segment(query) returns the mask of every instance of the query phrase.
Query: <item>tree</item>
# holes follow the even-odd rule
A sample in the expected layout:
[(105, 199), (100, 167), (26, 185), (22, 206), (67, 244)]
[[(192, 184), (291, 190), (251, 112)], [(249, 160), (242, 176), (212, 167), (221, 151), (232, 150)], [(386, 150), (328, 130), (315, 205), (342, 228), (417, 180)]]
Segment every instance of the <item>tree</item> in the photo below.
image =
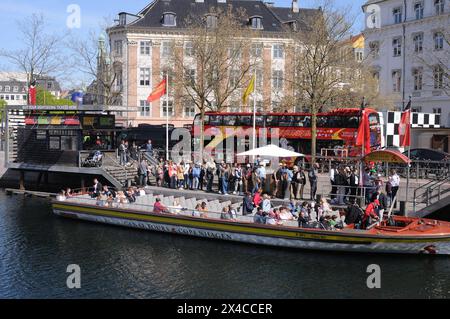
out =
[(10, 50), (0, 49), (0, 56), (2, 56), (28, 75), (30, 80), (44, 75), (53, 74), (64, 71), (67, 65), (66, 60), (61, 54), (64, 35), (47, 32), (47, 25), (43, 15), (34, 14), (18, 23), (18, 29), (21, 37), (22, 49)]
[[(250, 56), (250, 49), (251, 43), (247, 40), (256, 36), (242, 21), (249, 21), (244, 10), (228, 8), (224, 11), (219, 9), (212, 9), (206, 17), (200, 16), (189, 17), (186, 22), (186, 32), (182, 40), (184, 48), (184, 53), (180, 50), (174, 50), (173, 59), (174, 75), (174, 84), (181, 89), (178, 94), (181, 99), (196, 106), (200, 113), (200, 144), (199, 149), (200, 159), (203, 159), (204, 139), (204, 126), (205, 112), (209, 110), (220, 111), (237, 101), (241, 106), (242, 94), (242, 89), (249, 83), (255, 62)], [(180, 46), (175, 43), (175, 47)]]
[(335, 9), (333, 1), (325, 1), (315, 15), (305, 21), (305, 27), (298, 30), (293, 29), (290, 33), (294, 48), (293, 79), (286, 79), (292, 81), (295, 94), (296, 104), (306, 106), (312, 114), (312, 134), (311, 149), (312, 161), (315, 162), (316, 154), (317, 126), (317, 113), (321, 111), (325, 105), (342, 94), (342, 87), (346, 84), (345, 72), (342, 72), (342, 68), (355, 70), (358, 66), (352, 50), (343, 47), (343, 43), (350, 38), (354, 19), (348, 15), (349, 9)]
[(3, 123), (4, 113), (6, 109), (7, 104), (5, 100), (0, 100), (0, 123)]
[(43, 88), (39, 86), (37, 86), (36, 91), (36, 104), (39, 105), (55, 106), (60, 105), (73, 105), (73, 101), (66, 99), (58, 99), (53, 95), (49, 92)]
[(95, 104), (116, 105), (120, 105), (122, 97), (123, 89), (120, 81), (122, 81), (122, 66), (119, 60), (120, 56), (115, 57), (117, 61), (113, 61), (112, 57), (113, 53), (110, 43), (102, 33), (99, 34), (92, 31), (88, 40), (81, 39), (73, 37), (67, 42), (67, 46), (71, 53), (71, 63), (74, 68), (93, 80), (86, 93), (92, 96)]

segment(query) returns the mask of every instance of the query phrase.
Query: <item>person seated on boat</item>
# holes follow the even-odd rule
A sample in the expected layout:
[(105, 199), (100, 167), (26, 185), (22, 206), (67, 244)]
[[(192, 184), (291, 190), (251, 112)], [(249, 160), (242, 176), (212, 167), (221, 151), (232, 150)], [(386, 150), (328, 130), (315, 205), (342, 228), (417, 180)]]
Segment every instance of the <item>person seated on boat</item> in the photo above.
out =
[(65, 192), (66, 199), (67, 198), (69, 198), (75, 196), (72, 191), (71, 188), (67, 188)]
[(246, 192), (245, 196), (243, 201), (242, 212), (244, 216), (252, 214), (255, 207), (253, 201), (253, 199), (250, 192)]
[(257, 210), (256, 214), (254, 216), (254, 223), (259, 224), (265, 224), (266, 222), (266, 216), (265, 218), (264, 213), (262, 209), (263, 208), (258, 207)]
[(363, 211), (356, 202), (348, 206), (345, 210), (345, 221), (344, 219), (345, 224), (350, 225), (357, 225), (361, 223), (364, 213)]
[(101, 193), (98, 197), (97, 195), (97, 200), (96, 205), (99, 206), (107, 206), (107, 201), (108, 197), (106, 195), (102, 194)]
[(94, 184), (92, 188), (93, 190), (90, 194), (92, 198), (97, 198), (100, 194), (102, 192), (103, 188), (102, 184), (99, 182), (97, 178), (94, 179)]
[(300, 211), (298, 219), (298, 226), (301, 228), (309, 228), (309, 219), (305, 212), (304, 211)]
[(173, 206), (170, 207), (170, 213), (175, 214), (180, 214), (183, 208), (180, 204), (178, 199), (175, 199), (173, 203)]
[(156, 213), (169, 213), (169, 212), (168, 208), (163, 205), (160, 198), (156, 198), (156, 201), (153, 207), (153, 212)]
[(372, 201), (377, 200), (378, 200), (380, 204), (378, 208), (378, 212), (380, 219), (383, 219), (384, 213), (388, 208), (387, 200), (387, 196), (383, 193), (383, 189), (382, 187), (378, 187), (376, 191), (372, 196)]
[(378, 200), (376, 199), (368, 205), (365, 211), (364, 215), (362, 219), (362, 229), (365, 229), (372, 224), (372, 220), (379, 220), (378, 212), (378, 208), (380, 204)]
[(106, 200), (106, 204), (105, 206), (112, 208), (114, 205), (115, 200), (112, 194), (110, 192), (109, 195), (104, 195), (108, 198)]
[(202, 217), (205, 218), (209, 217), (208, 216), (207, 213), (208, 211), (207, 204), (206, 202), (202, 202), (200, 208), (200, 212), (202, 213)]
[(315, 201), (313, 201), (309, 203), (308, 208), (310, 219), (315, 221), (319, 221), (320, 216), (319, 215), (318, 208)]
[(202, 217), (201, 208), (201, 204), (197, 204), (195, 208), (192, 213), (192, 216), (195, 217)]
[(295, 200), (291, 200), (290, 204), (289, 205), (289, 210), (293, 217), (293, 218), (297, 220), (299, 216), (300, 210), (301, 212), (301, 207), (302, 207), (299, 201)]
[(262, 207), (261, 205), (263, 200), (262, 197), (262, 189), (259, 188), (255, 193), (253, 198), (253, 202), (255, 207)]
[(108, 196), (106, 197), (112, 196), (112, 198), (115, 198), (116, 196), (116, 194), (114, 190), (111, 190), (107, 187), (109, 186), (104, 185), (106, 186), (103, 186), (103, 195)]
[(292, 220), (294, 219), (294, 215), (290, 212), (288, 208), (284, 207), (281, 207), (279, 211), (279, 212), (278, 216), (277, 216), (279, 220)]
[(67, 199), (65, 190), (60, 190), (62, 191), (58, 194), (56, 199), (59, 201), (65, 201)]
[(130, 187), (125, 193), (125, 195), (129, 203), (135, 203), (136, 201), (136, 197), (134, 192), (132, 188)]
[(230, 211), (229, 207), (225, 206), (222, 210), (221, 217), (221, 219), (226, 220), (233, 220), (233, 217)]
[(229, 208), (229, 212), (232, 218), (232, 220), (236, 220), (238, 219), (237, 216), (237, 210), (232, 207), (232, 205), (229, 205), (228, 210)]
[(144, 188), (142, 187), (140, 188), (138, 188), (137, 191), (138, 196), (146, 196), (146, 193)]
[(263, 196), (263, 200), (261, 206), (262, 209), (266, 214), (269, 213), (272, 208), (272, 207), (269, 195), (268, 194), (264, 194)]
[(265, 221), (267, 225), (275, 225), (279, 226), (283, 225), (283, 223), (280, 217), (280, 210), (276, 208), (273, 211), (269, 212), (269, 213), (266, 217)]
[(118, 206), (125, 204), (129, 203), (128, 202), (128, 201), (127, 197), (123, 191), (118, 191), (117, 193), (116, 200), (118, 204)]

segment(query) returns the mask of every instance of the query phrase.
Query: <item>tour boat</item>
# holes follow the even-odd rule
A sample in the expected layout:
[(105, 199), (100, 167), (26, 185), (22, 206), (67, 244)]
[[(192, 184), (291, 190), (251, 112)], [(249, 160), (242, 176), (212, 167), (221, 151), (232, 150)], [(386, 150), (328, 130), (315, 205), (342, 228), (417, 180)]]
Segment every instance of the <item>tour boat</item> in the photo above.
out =
[[(296, 221), (287, 221), (282, 225), (269, 225), (255, 224), (252, 217), (240, 216), (234, 220), (222, 220), (218, 214), (208, 212), (206, 217), (193, 217), (192, 210), (197, 201), (182, 198), (181, 207), (187, 207), (182, 210), (179, 205), (175, 214), (169, 213), (153, 213), (153, 207), (156, 197), (163, 198), (163, 202), (168, 207), (173, 199), (155, 195), (139, 196), (137, 203), (104, 205), (104, 203), (91, 199), (89, 195), (81, 195), (68, 198), (57, 198), (52, 204), (54, 213), (63, 217), (154, 231), (205, 238), (277, 247), (317, 250), (374, 253), (450, 255), (450, 222), (398, 216), (393, 216), (389, 223), (385, 221), (367, 230), (358, 230), (350, 225), (341, 230), (330, 230), (311, 228), (299, 228)], [(219, 209), (221, 204), (216, 201), (208, 203)]]

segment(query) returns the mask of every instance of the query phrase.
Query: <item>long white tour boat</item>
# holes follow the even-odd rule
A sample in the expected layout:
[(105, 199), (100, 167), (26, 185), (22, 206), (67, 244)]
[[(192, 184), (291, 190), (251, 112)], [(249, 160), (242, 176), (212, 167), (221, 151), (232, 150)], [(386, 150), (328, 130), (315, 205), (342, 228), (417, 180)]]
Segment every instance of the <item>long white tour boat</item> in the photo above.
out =
[[(450, 223), (441, 221), (397, 216), (393, 216), (389, 222), (384, 221), (368, 230), (354, 229), (353, 225), (349, 225), (340, 230), (329, 230), (314, 228), (300, 228), (296, 221), (286, 221), (281, 225), (269, 225), (253, 223), (253, 217), (239, 215), (235, 220), (222, 220), (219, 214), (208, 212), (206, 217), (193, 217), (193, 207), (199, 202), (184, 198), (176, 199), (178, 206), (169, 213), (155, 213), (153, 208), (157, 197), (168, 207), (174, 202), (175, 198), (153, 195), (138, 196), (136, 203), (109, 203), (93, 199), (87, 194), (64, 198), (60, 197), (52, 203), (54, 214), (64, 217), (81, 220), (167, 233), (260, 245), (313, 250), (340, 251), (370, 253), (423, 254), (450, 255)], [(208, 202), (208, 207), (214, 207), (218, 212), (221, 204), (217, 201)]]

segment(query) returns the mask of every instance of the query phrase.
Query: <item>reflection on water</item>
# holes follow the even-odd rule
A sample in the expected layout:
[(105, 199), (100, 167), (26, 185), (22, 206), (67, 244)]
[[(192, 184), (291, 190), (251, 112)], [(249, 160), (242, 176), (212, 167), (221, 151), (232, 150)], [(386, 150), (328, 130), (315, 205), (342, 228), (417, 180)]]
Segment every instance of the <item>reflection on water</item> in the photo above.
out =
[[(16, 197), (8, 197), (0, 191), (0, 287), (0, 298), (41, 298), (45, 297), (64, 298), (242, 298), (297, 298), (330, 297), (345, 298), (356, 297), (415, 298), (419, 297), (450, 298), (450, 257), (368, 255), (284, 250), (162, 234), (64, 219), (52, 215), (49, 202), (45, 200)], [(382, 271), (382, 289), (371, 290), (366, 287), (366, 269), (369, 264), (380, 264)], [(67, 269), (68, 264), (80, 264), (82, 289), (74, 290), (66, 289)]]

